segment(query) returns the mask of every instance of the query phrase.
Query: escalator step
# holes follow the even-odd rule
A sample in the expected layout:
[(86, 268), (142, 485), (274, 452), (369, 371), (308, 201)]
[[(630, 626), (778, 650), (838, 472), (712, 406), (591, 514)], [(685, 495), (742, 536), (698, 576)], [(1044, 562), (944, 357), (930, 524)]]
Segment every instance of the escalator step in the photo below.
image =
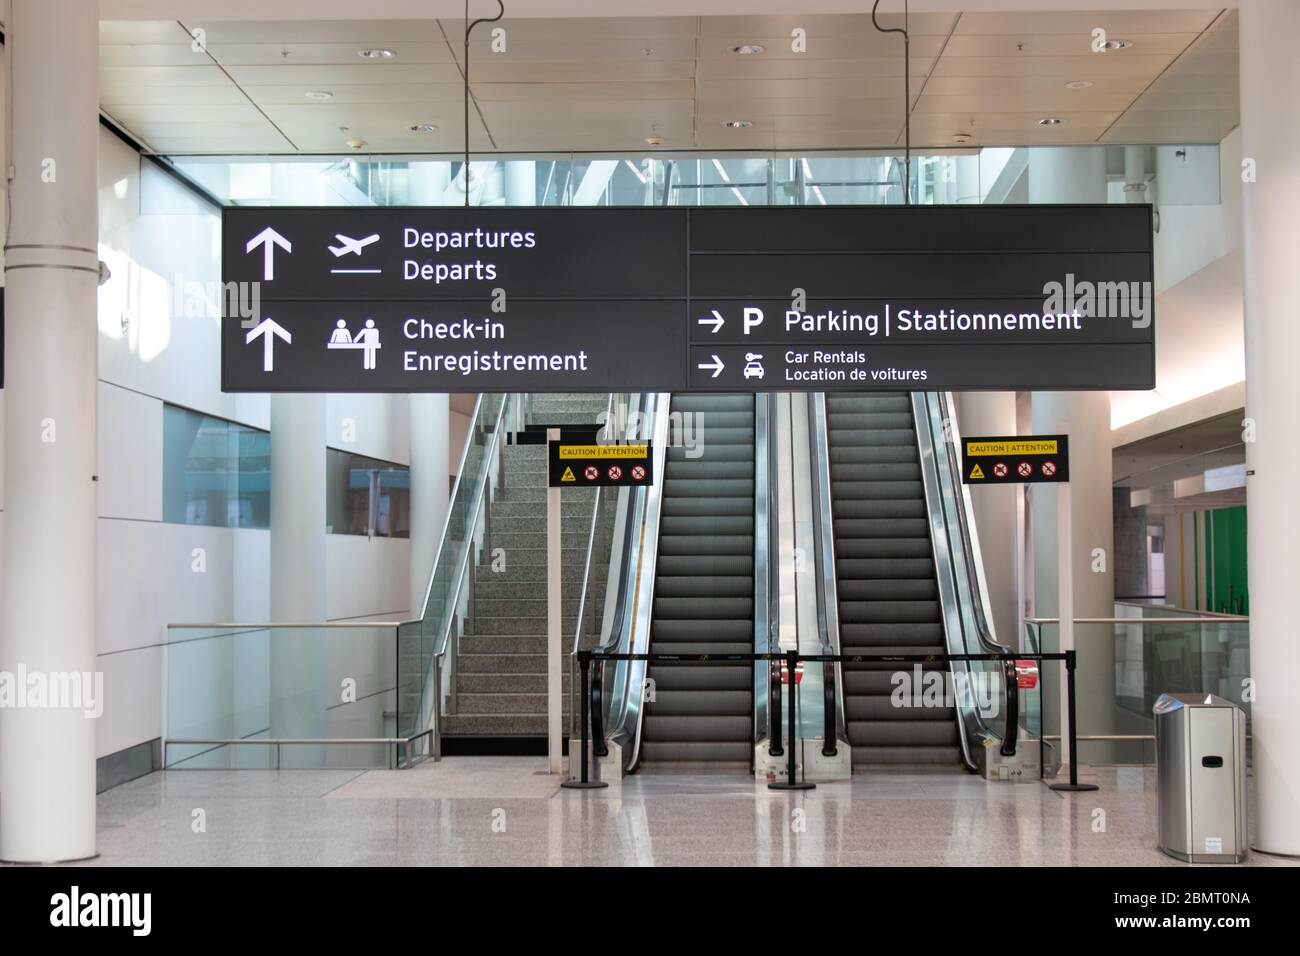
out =
[(722, 690), (714, 688), (704, 691), (674, 690), (660, 689), (656, 683), (654, 700), (647, 702), (648, 712), (658, 717), (691, 716), (724, 716), (749, 718), (751, 695), (747, 690)]
[(644, 769), (653, 770), (655, 764), (669, 764), (675, 767), (694, 765), (711, 768), (721, 764), (735, 765), (736, 769), (747, 768), (753, 757), (753, 745), (748, 741), (689, 742), (683, 741), (661, 742), (643, 739), (640, 754)]
[(753, 618), (734, 620), (708, 619), (651, 619), (651, 639), (652, 653), (655, 642), (666, 641), (675, 643), (698, 642), (746, 643), (752, 647), (753, 637)]
[(754, 582), (752, 576), (687, 576), (661, 575), (656, 581), (655, 590), (656, 598), (709, 596), (716, 597), (752, 597)]
[(655, 596), (652, 621), (657, 624), (679, 621), (697, 620), (742, 621), (753, 620), (753, 600), (748, 597), (695, 596), (689, 597), (663, 597)]
[[(647, 675), (655, 682), (656, 692), (671, 691), (743, 691), (747, 694), (752, 693), (753, 677), (751, 665), (718, 664), (714, 665), (691, 665), (651, 664)], [(747, 649), (752, 650), (752, 645), (746, 645)]]
[(939, 603), (934, 600), (911, 600), (845, 601), (841, 600), (839, 608), (841, 622), (850, 624), (865, 623), (937, 623), (942, 620)]

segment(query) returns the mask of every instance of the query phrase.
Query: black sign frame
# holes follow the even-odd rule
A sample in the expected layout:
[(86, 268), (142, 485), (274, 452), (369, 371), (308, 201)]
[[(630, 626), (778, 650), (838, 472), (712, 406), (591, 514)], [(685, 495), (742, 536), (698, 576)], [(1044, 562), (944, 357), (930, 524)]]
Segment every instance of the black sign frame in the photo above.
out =
[[(740, 391), (915, 390), (1143, 390), (1155, 386), (1153, 210), (1149, 205), (1112, 205), (687, 207), (227, 207), (223, 211), (222, 264), (225, 284), (258, 282), (263, 314), (283, 327), (284, 336), (259, 334), (236, 315), (222, 318), (222, 390), (358, 392), (697, 390)], [(1049, 282), (1068, 290), (1115, 287), (1145, 303), (1145, 322), (1048, 308)], [(373, 327), (377, 350), (330, 342), (336, 327), (353, 339)], [(502, 334), (488, 342), (454, 337), (496, 325)], [(790, 297), (795, 288), (807, 293), (798, 310)], [(747, 309), (763, 313), (755, 326)], [(432, 328), (427, 339), (410, 330)]]
[[(1048, 483), (1069, 482), (1069, 435), (1014, 435), (1007, 436), (963, 437), (962, 442), (962, 480), (965, 485), (980, 485)], [(1053, 445), (1053, 451), (1042, 447), (1049, 444)]]

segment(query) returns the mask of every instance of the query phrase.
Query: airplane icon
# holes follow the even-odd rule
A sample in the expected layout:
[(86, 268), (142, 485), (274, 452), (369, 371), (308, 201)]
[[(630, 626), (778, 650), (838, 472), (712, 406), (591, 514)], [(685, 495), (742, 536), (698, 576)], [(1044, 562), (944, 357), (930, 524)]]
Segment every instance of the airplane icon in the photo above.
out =
[(326, 246), (336, 258), (347, 254), (360, 255), (365, 247), (379, 240), (380, 235), (376, 233), (360, 239), (355, 239), (342, 234), (336, 234), (336, 238), (341, 244), (337, 246), (332, 245)]

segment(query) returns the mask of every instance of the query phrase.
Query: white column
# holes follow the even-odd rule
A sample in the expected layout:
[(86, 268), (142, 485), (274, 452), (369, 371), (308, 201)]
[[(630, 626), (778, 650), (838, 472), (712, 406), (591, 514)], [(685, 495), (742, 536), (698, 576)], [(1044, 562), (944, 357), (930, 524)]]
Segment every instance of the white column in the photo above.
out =
[[(1020, 648), (1021, 640), (1018, 609), (1019, 547), (1019, 510), (1016, 503), (1023, 493), (1020, 485), (990, 485), (970, 488), (971, 498), (994, 626), (998, 641), (1014, 648)], [(958, 423), (961, 437), (1017, 435), (1016, 396), (1015, 392), (966, 392), (958, 394)]]
[(1246, 363), (1246, 415), (1254, 421), (1256, 440), (1247, 444), (1248, 504), (1248, 552), (1251, 673), (1257, 684), (1252, 709), (1256, 847), (1273, 853), (1300, 854), (1300, 763), (1297, 759), (1300, 719), (1293, 683), (1300, 671), (1300, 642), (1297, 638), (1300, 604), (1295, 572), (1296, 541), (1300, 541), (1300, 511), (1295, 502), (1296, 477), (1300, 472), (1300, 451), (1294, 423), (1295, 408), (1300, 407), (1300, 380), (1294, 365), (1300, 350), (1300, 328), (1295, 321), (1296, 224), (1300, 222), (1300, 122), (1296, 122), (1300, 92), (1300, 63), (1293, 46), (1300, 33), (1300, 5), (1292, 0), (1245, 0), (1240, 7), (1241, 114), (1243, 159), (1255, 163), (1256, 181), (1242, 184)]
[[(0, 670), (9, 675), (82, 675), (93, 691), (96, 666), (96, 481), (98, 22), (95, 5), (78, 0), (14, 0), (6, 30), (7, 51), (12, 60), (12, 183), (6, 271), (6, 373), (4, 578)], [(6, 706), (0, 710), (0, 860), (33, 862), (81, 859), (96, 854), (96, 724), (82, 704), (68, 706)], [(14, 689), (23, 702), (36, 703), (21, 685)], [(115, 694), (131, 694), (131, 688), (116, 687)]]
[[(1075, 617), (1110, 617), (1114, 615), (1113, 554), (1113, 506), (1111, 460), (1110, 398), (1108, 392), (1070, 392), (1035, 392), (1032, 396), (1032, 426), (1034, 434), (1068, 433), (1070, 446), (1073, 609)], [(1030, 203), (1107, 203), (1105, 150), (1100, 147), (1031, 148), (1028, 166)], [(1075, 627), (1075, 649), (1078, 655), (1077, 688), (1077, 713), (1079, 734), (1105, 734), (1113, 732), (1115, 712), (1114, 628), (1094, 625)], [(1034, 486), (1031, 514), (1034, 553), (1035, 613), (1042, 618), (1059, 615), (1057, 545), (1058, 489), (1049, 483)], [(1102, 762), (1111, 758), (1112, 748), (1100, 744), (1081, 745), (1081, 755)], [(1098, 570), (1097, 548), (1103, 549), (1104, 570)]]
[[(1033, 433), (1069, 435), (1073, 606), (1074, 618), (1114, 617), (1113, 516), (1109, 392), (1038, 392), (1033, 395)], [(1115, 670), (1114, 627), (1107, 625), (1075, 625), (1074, 648), (1077, 652), (1077, 715), (1079, 734), (1112, 734), (1115, 716)], [(1036, 592), (1035, 611), (1039, 617), (1059, 616), (1061, 605), (1058, 599), (1058, 487), (1049, 483), (1034, 485), (1032, 513)], [(1110, 758), (1114, 749), (1104, 744), (1081, 744), (1081, 755), (1100, 763)]]
[(449, 502), (449, 396), (445, 394), (411, 394), (410, 400), (410, 614), (414, 619), (424, 612), (424, 601), (446, 518)]
[[(327, 618), (326, 539), (326, 404), (324, 395), (273, 395), (271, 399), (270, 610), (273, 622), (322, 623)], [(271, 737), (325, 737), (325, 722), (328, 641), (322, 629), (283, 629), (270, 631)], [(324, 766), (324, 747), (290, 746), (281, 750), (282, 767)]]

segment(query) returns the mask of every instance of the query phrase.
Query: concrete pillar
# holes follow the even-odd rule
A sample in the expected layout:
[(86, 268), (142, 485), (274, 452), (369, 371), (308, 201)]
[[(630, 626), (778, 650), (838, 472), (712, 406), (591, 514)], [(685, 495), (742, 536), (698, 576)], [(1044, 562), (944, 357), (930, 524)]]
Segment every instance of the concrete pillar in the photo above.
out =
[[(326, 404), (324, 395), (273, 395), (271, 399), (270, 614), (275, 622), (320, 623), (327, 619), (326, 540)], [(324, 630), (318, 629), (282, 629), (270, 631), (270, 732), (272, 737), (324, 738), (326, 728), (328, 641)], [(317, 767), (325, 765), (325, 747), (297, 746), (282, 748), (281, 767)]]
[[(12, 117), (10, 215), (6, 263), (5, 500), (3, 632), (0, 636), (0, 669), (12, 682), (0, 710), (0, 860), (29, 862), (73, 860), (96, 853), (96, 721), (87, 716), (86, 694), (95, 692), (96, 507), (98, 22), (95, 5), (78, 0), (13, 0), (5, 39), (12, 66)], [(52, 688), (74, 678), (83, 693), (40, 702), (30, 690), (37, 676)]]
[(445, 394), (412, 394), (410, 398), (410, 616), (416, 619), (423, 614), (425, 597), (445, 522), (449, 503), (449, 396)]
[[(1109, 392), (1035, 392), (1032, 396), (1032, 431), (1038, 434), (1069, 433), (1071, 470), (1073, 600), (1074, 618), (1114, 616), (1113, 537), (1110, 407)], [(1028, 188), (1030, 203), (1107, 203), (1105, 151), (1100, 147), (1031, 148), (1028, 163)], [(1113, 626), (1083, 625), (1075, 628), (1075, 648), (1078, 652), (1077, 698), (1079, 734), (1112, 734), (1115, 715), (1115, 663)], [(1058, 616), (1057, 543), (1057, 488), (1049, 484), (1034, 485), (1030, 512), (1033, 532), (1035, 614), (1040, 617)], [(1081, 761), (1106, 762), (1113, 759), (1114, 749), (1106, 745), (1080, 744)], [(1103, 549), (1104, 571), (1095, 555), (1097, 548)]]
[[(1000, 642), (1017, 648), (1022, 644), (1018, 592), (1019, 566), (1017, 542), (1020, 531), (1019, 501), (1024, 493), (1019, 485), (990, 485), (971, 488), (971, 498), (990, 603), (990, 613), (997, 638)], [(966, 392), (958, 394), (959, 432), (964, 437), (1017, 435), (1016, 398), (1015, 392)]]
[(1296, 623), (1300, 618), (1300, 588), (1296, 588), (1294, 555), (1300, 535), (1300, 512), (1295, 503), (1296, 474), (1300, 474), (1300, 447), (1295, 440), (1294, 411), (1300, 404), (1300, 379), (1295, 370), (1295, 358), (1300, 352), (1300, 327), (1295, 323), (1296, 223), (1300, 221), (1300, 123), (1295, 122), (1300, 93), (1300, 61), (1294, 54), (1294, 39), (1300, 35), (1300, 5), (1291, 0), (1246, 0), (1240, 6), (1240, 44), (1242, 155), (1254, 165), (1255, 181), (1242, 183), (1246, 369), (1246, 415), (1253, 421), (1256, 441), (1247, 442), (1247, 521), (1251, 672), (1257, 684), (1252, 709), (1256, 847), (1270, 852), (1300, 855), (1300, 762), (1296, 758), (1300, 724), (1293, 683), (1300, 670), (1300, 642), (1296, 638)]
[(536, 206), (536, 162), (531, 160), (510, 160), (504, 162), (505, 178), (505, 203), (510, 206)]

